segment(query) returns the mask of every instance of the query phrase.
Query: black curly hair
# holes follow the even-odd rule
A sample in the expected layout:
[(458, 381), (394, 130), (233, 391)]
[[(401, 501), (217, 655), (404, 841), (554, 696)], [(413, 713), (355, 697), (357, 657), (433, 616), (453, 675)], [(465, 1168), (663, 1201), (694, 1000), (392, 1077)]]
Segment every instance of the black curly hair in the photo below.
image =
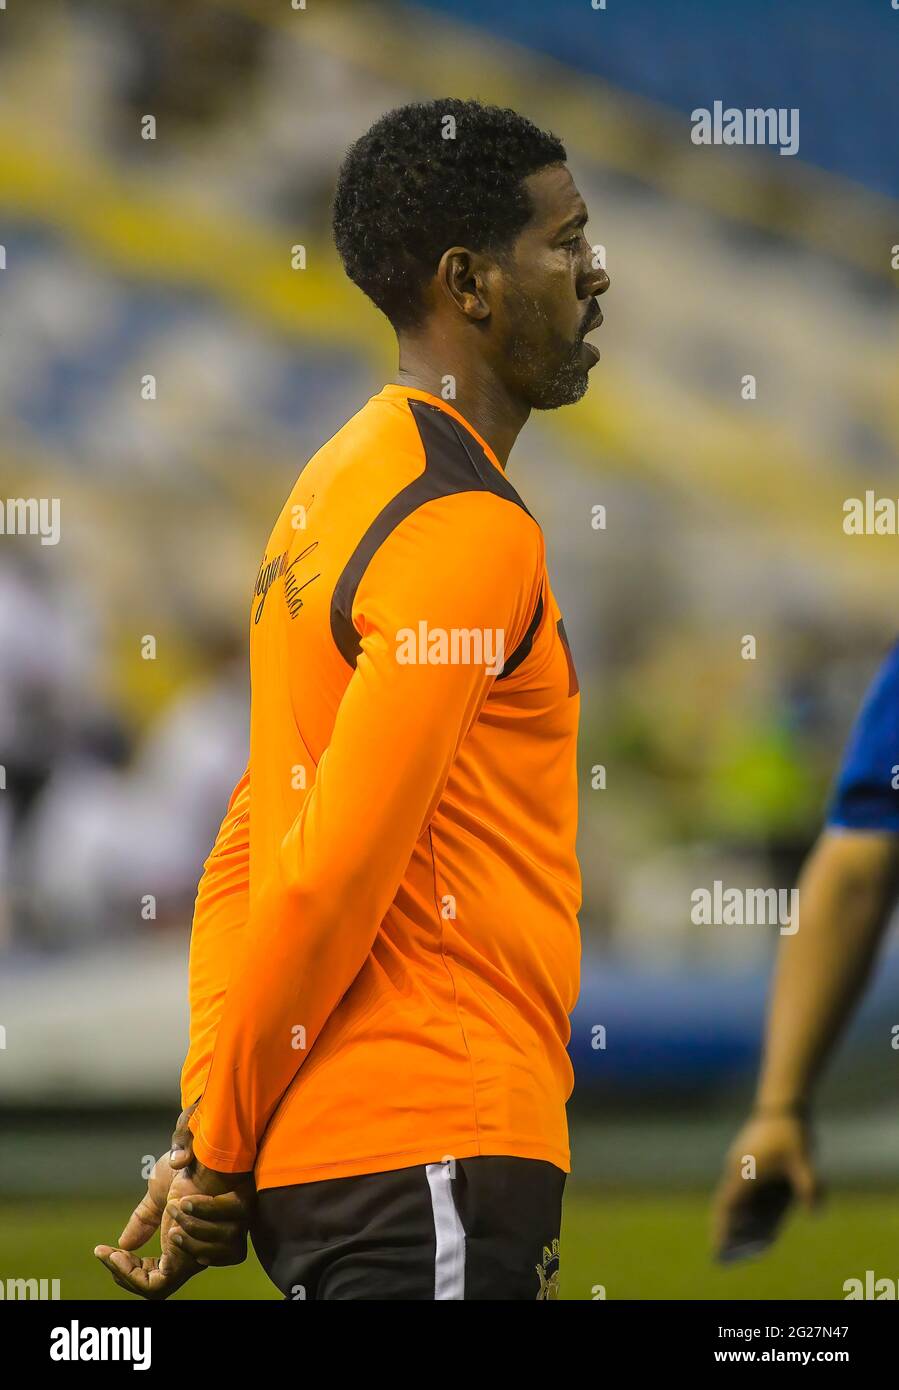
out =
[(422, 290), (448, 246), (459, 245), (478, 251), (500, 252), (511, 244), (533, 214), (522, 180), (542, 168), (566, 161), (566, 150), (558, 139), (515, 112), (474, 101), (449, 98), (403, 106), (385, 114), (348, 151), (339, 174), (333, 209), (333, 237), (347, 273), (398, 329), (413, 327), (422, 320)]

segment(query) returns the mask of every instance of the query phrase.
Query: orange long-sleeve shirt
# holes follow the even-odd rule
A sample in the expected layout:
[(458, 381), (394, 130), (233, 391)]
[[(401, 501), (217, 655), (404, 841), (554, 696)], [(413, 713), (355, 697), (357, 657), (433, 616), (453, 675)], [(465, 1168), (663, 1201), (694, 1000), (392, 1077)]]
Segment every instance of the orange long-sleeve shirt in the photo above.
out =
[(426, 393), (391, 384), (367, 403), (305, 466), (270, 536), (252, 599), (250, 629), (252, 702), (249, 768), (237, 786), (198, 890), (190, 962), (191, 1042), (181, 1081), (184, 1105), (203, 1095), (191, 1121), (196, 1154), (210, 1168), (254, 1171), (260, 1188), (485, 1154), (532, 1157), (569, 1169), (565, 1105), (573, 1081), (566, 1046), (578, 985), (580, 879), (575, 855), (577, 684), (561, 618), (546, 573), (543, 536), (490, 449), (450, 405)]

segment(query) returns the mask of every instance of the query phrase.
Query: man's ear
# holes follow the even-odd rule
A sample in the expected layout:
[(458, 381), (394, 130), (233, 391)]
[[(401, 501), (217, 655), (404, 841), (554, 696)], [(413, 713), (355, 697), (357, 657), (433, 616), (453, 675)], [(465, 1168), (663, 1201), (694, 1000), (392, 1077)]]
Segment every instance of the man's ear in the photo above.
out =
[(463, 247), (452, 247), (443, 253), (437, 271), (437, 280), (441, 289), (453, 302), (461, 313), (468, 319), (482, 321), (490, 316), (489, 291), (483, 258)]

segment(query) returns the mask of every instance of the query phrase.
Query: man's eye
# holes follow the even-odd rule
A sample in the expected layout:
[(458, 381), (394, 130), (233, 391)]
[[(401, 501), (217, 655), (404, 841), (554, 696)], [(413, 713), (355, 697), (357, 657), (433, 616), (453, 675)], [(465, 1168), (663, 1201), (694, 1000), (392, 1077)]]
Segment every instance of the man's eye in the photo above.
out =
[(563, 243), (564, 246), (573, 248), (578, 246), (582, 239), (581, 233), (577, 233)]

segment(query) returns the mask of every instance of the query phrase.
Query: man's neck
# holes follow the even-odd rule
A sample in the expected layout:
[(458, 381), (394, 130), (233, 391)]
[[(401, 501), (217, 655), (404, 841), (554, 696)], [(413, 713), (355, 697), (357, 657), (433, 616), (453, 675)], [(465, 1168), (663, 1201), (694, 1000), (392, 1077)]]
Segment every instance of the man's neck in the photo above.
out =
[(413, 347), (401, 341), (399, 366), (394, 380), (396, 384), (423, 391), (446, 400), (445, 389), (448, 376), (454, 383), (454, 395), (448, 400), (487, 443), (505, 470), (512, 447), (530, 412), (529, 407), (511, 397), (495, 376), (482, 361), (476, 360), (454, 365), (444, 358), (436, 366), (433, 355), (423, 353), (417, 344)]

